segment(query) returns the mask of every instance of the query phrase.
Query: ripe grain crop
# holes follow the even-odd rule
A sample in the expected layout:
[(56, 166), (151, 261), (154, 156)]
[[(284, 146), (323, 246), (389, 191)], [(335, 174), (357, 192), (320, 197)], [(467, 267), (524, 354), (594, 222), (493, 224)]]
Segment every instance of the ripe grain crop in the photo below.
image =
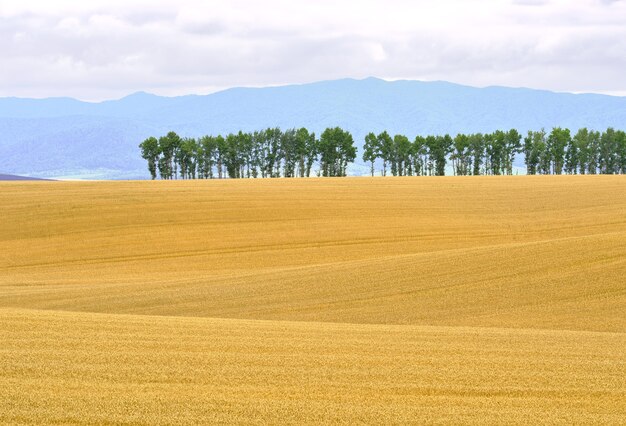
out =
[(0, 365), (0, 420), (9, 424), (30, 423), (138, 423), (153, 424), (278, 423), (307, 423), (362, 422), (379, 424), (444, 422), (453, 423), (623, 423), (626, 418), (625, 357), (626, 335), (619, 333), (576, 332), (455, 327), (401, 326), (145, 316), (2, 309), (0, 313), (0, 331), (3, 340)]
[(623, 176), (531, 176), (513, 177), (382, 178), (127, 182), (0, 182), (0, 421), (7, 423), (71, 423), (310, 422), (462, 422), (525, 423), (535, 421), (624, 423), (626, 414), (626, 180)]

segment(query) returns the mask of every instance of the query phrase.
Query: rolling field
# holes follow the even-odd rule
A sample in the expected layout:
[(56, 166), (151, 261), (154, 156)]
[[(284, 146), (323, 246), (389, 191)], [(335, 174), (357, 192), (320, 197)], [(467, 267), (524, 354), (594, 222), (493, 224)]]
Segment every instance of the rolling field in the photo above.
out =
[(145, 423), (180, 424), (226, 422), (257, 423), (537, 423), (587, 423), (620, 424), (626, 423), (626, 176), (524, 176), (514, 177), (380, 178), (125, 182), (0, 182), (0, 423)]

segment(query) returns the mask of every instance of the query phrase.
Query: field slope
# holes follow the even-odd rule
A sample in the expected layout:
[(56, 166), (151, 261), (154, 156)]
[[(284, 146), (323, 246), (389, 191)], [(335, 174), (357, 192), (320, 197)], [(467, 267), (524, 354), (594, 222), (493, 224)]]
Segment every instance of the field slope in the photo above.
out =
[(145, 423), (278, 422), (287, 423), (352, 422), (577, 423), (626, 423), (626, 179), (621, 176), (531, 176), (525, 177), (427, 178), (371, 178), (233, 181), (113, 182), (0, 182), (0, 423)]

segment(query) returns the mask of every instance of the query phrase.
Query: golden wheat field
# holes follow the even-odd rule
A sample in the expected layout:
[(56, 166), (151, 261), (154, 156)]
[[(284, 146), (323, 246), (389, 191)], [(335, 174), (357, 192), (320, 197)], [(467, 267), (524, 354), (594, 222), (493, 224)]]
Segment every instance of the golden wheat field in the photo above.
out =
[(521, 176), (515, 177), (375, 178), (120, 182), (0, 182), (0, 422), (6, 424), (54, 423), (58, 424), (371, 423), (626, 424), (626, 176)]

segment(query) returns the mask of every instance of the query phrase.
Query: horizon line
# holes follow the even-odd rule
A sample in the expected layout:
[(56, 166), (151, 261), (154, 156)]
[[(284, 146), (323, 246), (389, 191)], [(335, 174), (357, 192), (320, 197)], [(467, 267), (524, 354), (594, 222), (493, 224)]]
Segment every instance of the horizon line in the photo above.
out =
[(440, 83), (481, 90), (488, 89), (498, 89), (525, 90), (558, 94), (603, 96), (619, 98), (626, 98), (626, 90), (617, 92), (613, 91), (609, 92), (605, 91), (562, 91), (522, 86), (490, 85), (485, 86), (471, 85), (445, 80), (426, 80), (401, 78), (395, 79), (370, 76), (362, 78), (347, 77), (298, 83), (288, 83), (270, 84), (261, 86), (255, 85), (241, 85), (222, 88), (203, 93), (189, 93), (177, 95), (164, 95), (141, 89), (119, 97), (94, 100), (67, 96), (28, 97), (18, 96), (0, 96), (0, 100), (14, 99), (15, 100), (70, 100), (84, 103), (97, 104), (119, 101), (133, 96), (142, 95), (173, 99), (178, 98), (198, 96), (209, 96), (233, 90), (258, 90), (274, 88), (280, 88), (311, 85), (344, 81), (364, 82), (370, 80), (374, 80), (389, 83), (393, 83), (410, 82), (432, 84)]

